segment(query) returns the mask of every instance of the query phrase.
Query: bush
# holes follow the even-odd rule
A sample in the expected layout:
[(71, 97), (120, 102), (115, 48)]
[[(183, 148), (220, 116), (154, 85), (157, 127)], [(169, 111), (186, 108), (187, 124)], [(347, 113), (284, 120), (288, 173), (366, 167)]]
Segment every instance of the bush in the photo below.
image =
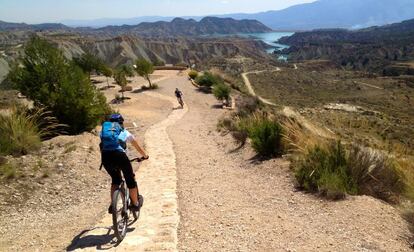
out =
[(282, 133), (282, 128), (280, 124), (274, 121), (267, 118), (258, 118), (250, 125), (246, 125), (247, 129), (248, 135), (251, 140), (253, 149), (260, 155), (264, 156), (269, 157), (279, 156), (283, 154)]
[(229, 100), (230, 96), (231, 89), (227, 85), (220, 83), (213, 86), (213, 93), (215, 97), (219, 100), (223, 100), (224, 98), (227, 102)]
[(7, 179), (11, 179), (16, 177), (17, 173), (17, 171), (16, 166), (11, 163), (8, 163), (0, 165), (0, 175), (5, 178)]
[(194, 70), (191, 70), (188, 75), (189, 75), (190, 78), (193, 79), (193, 80), (197, 78), (198, 74), (198, 72)]
[(296, 165), (295, 176), (300, 186), (304, 189), (311, 192), (318, 192), (329, 198), (335, 199), (344, 198), (346, 193), (356, 194), (356, 186), (354, 183), (352, 178), (347, 174), (347, 160), (345, 151), (341, 143), (337, 142), (336, 144), (332, 143), (326, 147), (324, 147), (317, 145), (308, 149), (304, 156), (295, 161), (294, 165)]
[(141, 86), (141, 90), (145, 91), (146, 90), (152, 90), (157, 89), (160, 87), (156, 84), (152, 84), (151, 86), (147, 86), (143, 85)]
[(263, 104), (257, 97), (251, 96), (242, 96), (237, 102), (237, 107), (236, 105), (237, 109), (238, 107), (237, 116), (244, 117), (250, 116), (252, 114), (262, 108), (263, 108)]
[(209, 88), (216, 84), (224, 83), (223, 82), (223, 81), (219, 76), (211, 74), (210, 72), (205, 72), (204, 74), (197, 77), (195, 81), (197, 81), (195, 82), (201, 86), (208, 87), (210, 87)]
[(94, 55), (93, 55), (89, 53), (84, 53), (81, 57), (72, 59), (74, 60), (72, 61), (78, 66), (86, 73), (88, 74), (89, 78), (90, 78), (92, 71), (98, 72), (102, 72), (105, 67), (105, 66), (102, 60)]
[(93, 86), (85, 73), (75, 64), (66, 60), (60, 50), (54, 47), (46, 41), (37, 37), (33, 37), (26, 46), (25, 51), (25, 55), (22, 63), (23, 67), (13, 69), (10, 73), (13, 82), (23, 95), (34, 101), (36, 106), (40, 105), (51, 111), (60, 123), (68, 125), (68, 132), (74, 134), (82, 132), (86, 130), (91, 130), (111, 111), (104, 96)]
[(151, 63), (155, 66), (165, 66), (165, 62), (160, 59), (156, 58), (158, 59), (156, 59)]

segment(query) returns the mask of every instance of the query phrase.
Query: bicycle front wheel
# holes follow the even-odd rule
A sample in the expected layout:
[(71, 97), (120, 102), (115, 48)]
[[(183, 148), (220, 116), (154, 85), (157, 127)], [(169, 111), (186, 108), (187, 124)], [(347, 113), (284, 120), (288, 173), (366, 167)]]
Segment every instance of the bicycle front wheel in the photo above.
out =
[(126, 204), (124, 194), (125, 193), (120, 190), (119, 189), (115, 191), (113, 195), (112, 210), (113, 227), (114, 229), (115, 235), (118, 239), (118, 241), (121, 241), (125, 237), (127, 229), (128, 220)]

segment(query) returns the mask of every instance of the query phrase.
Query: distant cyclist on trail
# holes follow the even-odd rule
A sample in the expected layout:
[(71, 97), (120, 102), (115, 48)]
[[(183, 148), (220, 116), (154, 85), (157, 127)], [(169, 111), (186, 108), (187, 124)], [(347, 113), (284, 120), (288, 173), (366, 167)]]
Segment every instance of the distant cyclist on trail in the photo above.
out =
[(183, 94), (177, 87), (175, 90), (175, 95), (179, 104), (180, 104), (180, 105), (182, 109), (184, 105), (183, 100), (182, 98)]
[[(144, 159), (148, 159), (149, 157), (144, 150), (138, 143), (133, 135), (123, 127), (124, 120), (121, 114), (114, 114), (110, 116), (110, 120), (103, 123), (100, 135), (101, 141), (100, 148), (101, 146), (102, 163), (105, 169), (112, 178), (111, 193), (111, 203), (114, 191), (118, 188), (122, 181), (121, 170), (123, 174), (129, 191), (132, 204), (131, 205), (131, 210), (135, 211), (139, 211), (143, 204), (143, 198), (139, 193), (138, 187), (133, 169), (129, 159), (126, 153), (126, 143), (130, 142), (143, 157)], [(112, 213), (112, 203), (108, 209), (108, 213)]]

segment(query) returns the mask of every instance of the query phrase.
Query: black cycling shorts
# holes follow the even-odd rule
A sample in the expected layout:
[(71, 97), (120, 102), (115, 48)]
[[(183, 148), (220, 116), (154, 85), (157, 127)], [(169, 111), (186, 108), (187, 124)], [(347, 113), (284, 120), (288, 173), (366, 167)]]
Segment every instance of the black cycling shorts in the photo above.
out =
[(120, 185), (122, 181), (121, 170), (123, 174), (128, 188), (134, 188), (138, 186), (135, 180), (135, 175), (131, 164), (128, 157), (125, 152), (117, 151), (110, 151), (108, 152), (102, 152), (102, 162), (105, 169), (111, 177), (113, 185)]

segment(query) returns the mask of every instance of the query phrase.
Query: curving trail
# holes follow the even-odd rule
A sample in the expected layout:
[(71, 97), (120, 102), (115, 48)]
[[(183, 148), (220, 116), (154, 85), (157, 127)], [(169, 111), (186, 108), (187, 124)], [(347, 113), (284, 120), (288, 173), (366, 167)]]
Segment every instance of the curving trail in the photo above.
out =
[[(188, 110), (187, 106), (182, 109), (173, 109), (167, 118), (149, 128), (145, 134), (145, 149), (150, 156), (149, 160), (143, 162), (137, 173), (141, 194), (144, 196), (145, 201), (138, 221), (131, 226), (124, 240), (117, 247), (113, 239), (111, 227), (112, 223), (111, 215), (107, 214), (96, 226), (96, 228), (84, 234), (83, 237), (88, 236), (93, 237), (93, 239), (79, 239), (79, 243), (71, 246), (86, 251), (94, 251), (99, 248), (111, 251), (158, 251), (162, 250), (177, 251), (177, 231), (179, 220), (177, 197), (176, 191), (177, 187), (176, 160), (172, 142), (167, 133), (167, 128), (181, 119)], [(155, 92), (149, 91), (144, 94), (160, 100), (168, 101), (173, 107), (176, 102), (174, 98)], [(126, 114), (129, 118), (138, 116), (133, 112), (138, 110), (133, 102), (131, 105), (120, 108), (120, 112)], [(157, 81), (165, 80), (167, 78), (161, 78)]]
[[(258, 99), (264, 103), (272, 106), (276, 106), (276, 104), (262, 97), (257, 95), (254, 90), (248, 78), (249, 73), (250, 74), (256, 74), (260, 73), (267, 72), (267, 70), (264, 70), (260, 71), (254, 71), (250, 72), (242, 73), (242, 77), (246, 86), (248, 90), (251, 95), (257, 97)], [(280, 71), (280, 68), (277, 68), (277, 69), (273, 71)]]
[[(211, 95), (198, 92), (188, 81), (185, 76), (175, 74), (160, 82), (160, 89), (155, 92), (142, 93), (140, 98), (145, 97), (155, 98), (155, 101), (177, 103), (171, 96), (176, 86), (183, 91), (187, 108), (174, 110), (166, 117), (149, 128), (145, 135), (145, 143), (151, 159), (143, 164), (137, 173), (140, 188), (145, 200), (140, 219), (132, 225), (124, 241), (116, 247), (111, 241), (113, 237), (108, 227), (112, 225), (110, 216), (106, 215), (93, 229), (82, 235), (84, 244), (77, 244), (77, 248), (92, 251), (100, 250), (121, 251), (380, 251), (410, 251), (408, 243), (410, 234), (408, 225), (401, 217), (394, 207), (367, 196), (350, 197), (345, 201), (331, 202), (322, 200), (312, 195), (296, 191), (288, 160), (278, 159), (255, 161), (253, 152), (247, 147), (237, 150), (228, 134), (225, 138), (216, 131), (217, 122), (227, 111), (217, 107), (218, 103)], [(120, 108), (130, 116), (138, 115), (139, 103), (134, 105)]]
[[(326, 128), (325, 129), (316, 126), (310, 122), (302, 116), (292, 108), (287, 106), (284, 106), (282, 113), (288, 117), (294, 118), (306, 128), (317, 135), (318, 135), (325, 138), (334, 138), (334, 135), (331, 130), (330, 130)], [(257, 71), (242, 73), (242, 77), (246, 86), (248, 90), (251, 95), (256, 97), (265, 104), (273, 106), (277, 106), (278, 105), (262, 97), (257, 95), (254, 90), (248, 77), (249, 74), (256, 74), (260, 73), (267, 72), (267, 70), (263, 70), (261, 71)], [(274, 70), (270, 72), (281, 71), (279, 67)], [(297, 69), (296, 65), (295, 64), (295, 69)]]

